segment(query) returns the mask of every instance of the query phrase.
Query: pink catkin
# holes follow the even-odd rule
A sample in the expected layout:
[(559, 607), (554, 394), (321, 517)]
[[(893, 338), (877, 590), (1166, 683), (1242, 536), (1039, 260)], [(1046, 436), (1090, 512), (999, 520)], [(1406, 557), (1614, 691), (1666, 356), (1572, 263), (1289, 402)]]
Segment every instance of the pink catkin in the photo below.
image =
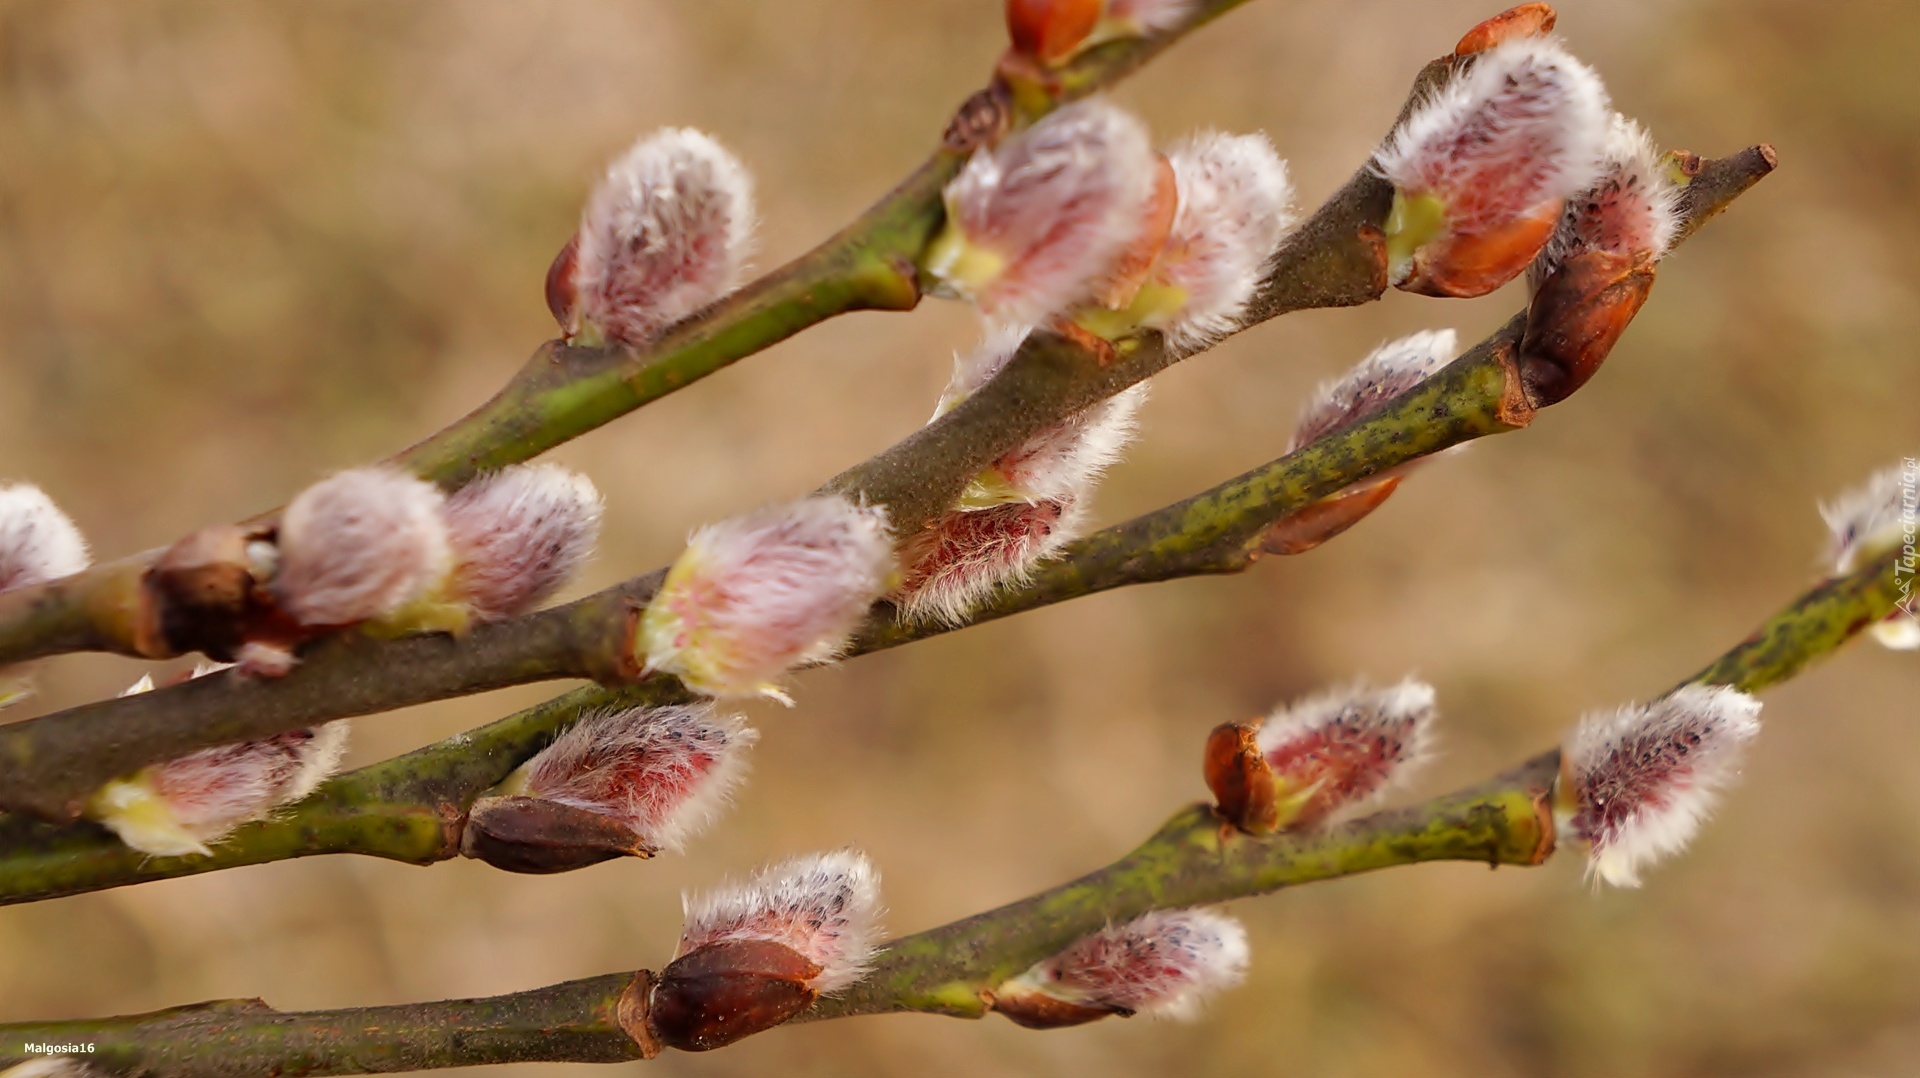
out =
[(943, 514), (904, 546), (901, 557), (906, 573), (895, 595), (907, 619), (962, 624), (977, 605), (1003, 586), (1017, 586), (1029, 578), (1036, 564), (1060, 548), (1076, 533), (1080, 514), (1075, 502), (1043, 501), (1007, 503), (978, 510), (956, 510)]
[(346, 722), (337, 722), (314, 728), (295, 730), (242, 743), (212, 747), (153, 766), (149, 773), (154, 792), (170, 806), (183, 828), (209, 841), (243, 822), (263, 816), (278, 805), (303, 798), (333, 772), (345, 748)]
[(1378, 171), (1403, 192), (1436, 194), (1445, 202), (1450, 230), (1470, 234), (1502, 225), (1546, 202), (1568, 198), (1588, 187), (1596, 178), (1612, 113), (1599, 78), (1550, 38), (1528, 37), (1509, 41), (1475, 57), (1469, 68), (1415, 109), (1375, 159)]
[(706, 945), (731, 940), (760, 940), (782, 944), (822, 968), (808, 986), (827, 995), (854, 983), (865, 973), (874, 950), (880, 912), (877, 874), (864, 855), (849, 850), (793, 858), (760, 870), (751, 880), (685, 900), (685, 925), (676, 958)]
[(341, 472), (308, 488), (295, 498), (282, 515), (279, 530), (279, 569), (273, 585), (285, 610), (303, 624), (315, 626), (349, 625), (390, 614), (439, 584), (450, 564), (442, 494), (432, 485), (391, 467), (370, 467)]
[(1143, 229), (1154, 182), (1153, 154), (1143, 125), (1105, 99), (1091, 98), (1053, 112), (1031, 128), (1010, 136), (996, 147), (978, 150), (945, 192), (950, 226), (968, 246), (992, 252), (1002, 263), (989, 281), (950, 283), (995, 323), (1032, 326), (1099, 292), (1121, 256)]
[(446, 516), (453, 564), (449, 587), (451, 597), (469, 607), (475, 621), (488, 622), (516, 616), (537, 606), (560, 588), (590, 556), (599, 533), (603, 506), (599, 494), (585, 477), (551, 463), (514, 466), (476, 481), (448, 498)]
[(597, 714), (583, 719), (532, 760), (526, 774), (525, 794), (617, 818), (652, 848), (680, 850), (688, 839), (718, 815), (744, 772), (744, 753), (758, 738), (737, 716), (717, 716), (710, 706), (699, 704), (652, 709), (634, 709)]
[(736, 285), (751, 248), (754, 214), (751, 178), (738, 160), (709, 136), (691, 129), (666, 129), (641, 139), (612, 165), (588, 199), (577, 236), (570, 283), (576, 304), (566, 327), (571, 334), (589, 323), (614, 340), (631, 345), (647, 343), (666, 327), (720, 298)]
[(1209, 910), (1155, 911), (1080, 939), (1065, 950), (1031, 968), (1008, 987), (1011, 991), (1032, 990), (1074, 1003), (1171, 1018), (1193, 1018), (1206, 997), (1241, 981), (1249, 958), (1245, 930), (1236, 919)]
[(1300, 700), (1275, 710), (1260, 727), (1256, 741), (1284, 792), (1310, 792), (1289, 822), (1294, 826), (1306, 826), (1360, 810), (1402, 780), (1431, 756), (1432, 729), (1437, 719), (1432, 686), (1410, 680), (1385, 689), (1347, 688)]
[(1615, 886), (1638, 887), (1642, 867), (1685, 848), (1710, 812), (1719, 791), (1734, 779), (1746, 744), (1759, 734), (1759, 701), (1728, 687), (1687, 685), (1658, 701), (1585, 717), (1564, 745), (1562, 805), (1565, 826), (1591, 846), (1589, 873)]

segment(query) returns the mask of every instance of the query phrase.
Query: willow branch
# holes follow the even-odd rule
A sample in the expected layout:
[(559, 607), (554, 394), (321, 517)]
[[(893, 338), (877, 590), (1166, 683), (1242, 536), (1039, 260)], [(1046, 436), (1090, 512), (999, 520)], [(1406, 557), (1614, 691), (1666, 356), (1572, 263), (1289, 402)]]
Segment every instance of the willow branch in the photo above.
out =
[[(1188, 34), (1247, 0), (1201, 0), (1181, 24), (1153, 37), (1112, 42), (1077, 57), (1043, 86), (1013, 102), (1002, 80), (962, 104), (936, 152), (888, 194), (829, 240), (667, 330), (644, 347), (576, 346), (558, 339), (541, 346), (504, 388), (471, 413), (390, 460), (451, 490), (486, 471), (528, 460), (832, 317), (857, 310), (909, 310), (921, 299), (916, 260), (944, 219), (942, 192), (978, 143), (1006, 128), (1115, 84)], [(159, 551), (146, 551), (50, 583), (0, 592), (0, 665), (72, 651), (105, 651), (150, 658), (169, 657), (206, 646), (189, 627), (171, 624), (143, 585)]]
[[(1521, 866), (1543, 863), (1554, 851), (1555, 835), (1547, 801), (1558, 764), (1558, 750), (1544, 753), (1483, 785), (1327, 830), (1254, 837), (1224, 826), (1205, 804), (1184, 809), (1126, 857), (1076, 880), (988, 912), (890, 942), (867, 977), (840, 996), (822, 1000), (799, 1021), (907, 1011), (969, 1017), (987, 1014), (984, 992), (1090, 932), (1150, 911), (1210, 904), (1399, 865), (1446, 860)], [(94, 1043), (99, 1050), (87, 1060), (111, 1072), (174, 1078), (386, 1072), (516, 1061), (606, 1062), (644, 1057), (644, 997), (651, 975), (640, 971), (605, 975), (487, 999), (302, 1013), (280, 1013), (257, 1001), (225, 1001), (128, 1017), (0, 1026), (0, 1059), (23, 1043)], [(1893, 608), (1903, 571), (1898, 550), (1809, 591), (1691, 680), (1757, 691), (1780, 683), (1829, 655)], [(525, 740), (530, 724), (517, 717), (475, 733), (474, 740), (500, 747)]]
[[(320, 642), (290, 676), (265, 682), (222, 673), (155, 692), (90, 704), (0, 728), (0, 807), (52, 820), (73, 819), (90, 793), (111, 778), (199, 748), (269, 735), (322, 722), (541, 680), (579, 678), (622, 684), (635, 678), (632, 627), (664, 574), (659, 570), (573, 603), (456, 637), (426, 635), (388, 641), (347, 633)], [(1524, 313), (1377, 415), (1200, 497), (1206, 504), (1187, 502), (1103, 533), (1073, 548), (1071, 557), (1036, 586), (998, 600), (981, 613), (988, 618), (1122, 584), (1243, 567), (1259, 556), (1258, 533), (1272, 522), (1360, 479), (1466, 439), (1526, 426), (1536, 410), (1517, 350)], [(957, 447), (1000, 444), (1009, 429), (1025, 437), (1086, 405), (1085, 393), (1144, 355), (1167, 356), (1156, 335), (1128, 343), (1127, 358), (1102, 366), (1086, 351), (1056, 336), (1026, 348), (992, 381), (944, 417), (835, 483), (899, 512), (897, 499), (921, 506), (927, 489), (941, 489)], [(1704, 165), (1688, 191), (1687, 220), (1691, 230), (1772, 169), (1772, 154), (1762, 146)], [(1315, 219), (1347, 215), (1351, 190), (1379, 181), (1363, 171)], [(873, 630), (902, 642), (924, 626)], [(1294, 279), (1284, 257), (1273, 281)], [(1369, 224), (1353, 232), (1369, 245)], [(976, 471), (1005, 448), (982, 457)]]

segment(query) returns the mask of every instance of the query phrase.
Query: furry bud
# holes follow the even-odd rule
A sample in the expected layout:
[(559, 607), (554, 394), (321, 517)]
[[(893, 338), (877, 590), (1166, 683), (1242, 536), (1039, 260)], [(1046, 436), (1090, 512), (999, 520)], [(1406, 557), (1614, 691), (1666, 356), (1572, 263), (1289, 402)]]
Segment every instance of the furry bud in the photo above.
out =
[(1528, 271), (1534, 290), (1573, 256), (1584, 251), (1605, 251), (1624, 256), (1634, 265), (1657, 262), (1669, 248), (1680, 224), (1679, 191), (1665, 158), (1638, 124), (1614, 113), (1602, 151), (1602, 167), (1596, 183), (1570, 200), (1553, 236)]
[(1451, 328), (1420, 332), (1380, 344), (1343, 377), (1323, 382), (1311, 403), (1302, 412), (1288, 446), (1289, 454), (1327, 435), (1346, 428), (1380, 411), (1389, 401), (1407, 391), (1448, 364), (1457, 354), (1457, 335)]
[(274, 588), (282, 608), (302, 625), (321, 627), (343, 626), (395, 615), (442, 584), (451, 562), (442, 495), (433, 485), (392, 468), (374, 467), (343, 471), (304, 490), (283, 512), (278, 532), (279, 562)]
[(905, 543), (900, 555), (905, 575), (893, 595), (907, 621), (930, 620), (953, 626), (964, 624), (976, 606), (1002, 588), (1025, 585), (1036, 566), (1078, 536), (1084, 515), (1076, 501), (1007, 502), (981, 509), (956, 509), (943, 514)]
[(851, 985), (866, 973), (879, 913), (877, 875), (864, 856), (850, 850), (795, 858), (762, 870), (750, 880), (686, 902), (685, 926), (675, 960), (662, 972), (650, 998), (648, 1027), (662, 1043), (688, 1050), (707, 1050), (776, 1025), (805, 1009), (821, 994), (830, 994)]
[[(129, 847), (154, 856), (207, 855), (212, 845), (243, 823), (267, 817), (275, 808), (304, 798), (335, 772), (346, 747), (349, 724), (343, 720), (235, 744), (206, 748), (181, 757), (148, 766), (131, 775), (105, 783), (87, 802), (85, 815), (112, 830)], [(122, 696), (151, 690), (153, 680), (145, 676)]]
[[(1084, 499), (1135, 436), (1137, 412), (1146, 399), (1146, 387), (1142, 383), (1094, 404), (1033, 435), (1019, 447), (1001, 456), (971, 482), (957, 503), (960, 508), (978, 509), (1011, 502), (1072, 502)], [(980, 347), (956, 358), (955, 371), (935, 413), (936, 418), (996, 375), (1012, 358), (1025, 337), (1025, 331), (1000, 329), (990, 332)]]
[[(71, 519), (38, 487), (28, 484), (0, 485), (0, 591), (40, 584), (86, 570), (90, 561), (85, 539)], [(28, 664), (0, 669), (0, 710), (29, 697), (34, 691), (32, 668)]]
[[(1820, 507), (1832, 536), (1827, 558), (1834, 576), (1854, 573), (1874, 558), (1896, 548), (1903, 548), (1902, 565), (1911, 581), (1916, 538), (1920, 531), (1920, 458), (1907, 458), (1903, 463), (1881, 471), (1863, 485)], [(1920, 650), (1920, 612), (1909, 589), (1891, 612), (1871, 629), (1874, 636), (1884, 646), (1897, 650)]]
[(776, 680), (794, 666), (833, 658), (892, 580), (893, 554), (883, 509), (858, 506), (840, 494), (810, 497), (695, 530), (641, 619), (636, 647), (648, 669), (674, 674), (692, 690), (714, 696), (766, 695), (784, 699)]
[(1242, 980), (1249, 957), (1245, 929), (1237, 920), (1217, 912), (1201, 909), (1153, 912), (1086, 937), (992, 990), (992, 1008), (1024, 1027), (1045, 1029), (1076, 1025), (1112, 1014), (1191, 1019), (1209, 996)]
[(558, 256), (548, 278), (548, 299), (568, 337), (587, 344), (607, 340), (629, 345), (645, 344), (666, 328), (718, 299), (736, 286), (751, 248), (754, 214), (751, 179), (742, 163), (713, 139), (693, 129), (667, 128), (642, 138), (612, 164), (587, 201), (576, 238)]
[(1285, 166), (1264, 135), (1231, 136), (1209, 131), (1186, 141), (1169, 155), (1176, 208), (1164, 237), (1149, 254), (1151, 261), (1125, 302), (1083, 309), (1073, 314), (1076, 325), (1110, 341), (1143, 327), (1162, 331), (1173, 349), (1186, 354), (1202, 349), (1233, 330), (1258, 287), (1285, 231), (1292, 225), (1291, 188)]
[(758, 738), (738, 715), (717, 715), (711, 705), (703, 704), (618, 710), (588, 715), (524, 765), (503, 786), (503, 792), (523, 798), (559, 804), (608, 818), (630, 833), (636, 851), (683, 850), (686, 840), (710, 824), (723, 810), (745, 771), (744, 753)]
[(1103, 98), (1090, 98), (1054, 111), (1033, 126), (976, 152), (945, 191), (946, 225), (926, 251), (923, 268), (944, 293), (973, 301), (987, 319), (1003, 324), (1034, 325), (1103, 291), (1115, 266), (1145, 226), (1157, 171), (1145, 128), (1133, 116)]
[(1759, 733), (1759, 701), (1729, 687), (1688, 685), (1657, 701), (1584, 717), (1563, 747), (1562, 768), (1555, 794), (1556, 819), (1565, 832), (1590, 844), (1588, 875), (1619, 887), (1638, 887), (1644, 866), (1684, 849), (1710, 812), (1719, 790), (1735, 779), (1745, 745)]
[(586, 477), (555, 464), (516, 465), (477, 480), (448, 497), (445, 514), (453, 566), (444, 588), (447, 599), (467, 611), (472, 621), (484, 623), (506, 619), (532, 610), (558, 590), (591, 555), (599, 533), (603, 504), (598, 492)]
[(85, 539), (71, 519), (37, 486), (22, 484), (0, 485), (0, 591), (48, 582), (86, 569), (90, 561)]
[(1375, 169), (1397, 188), (1386, 232), (1390, 279), (1402, 289), (1432, 295), (1471, 297), (1486, 294), (1520, 273), (1531, 263), (1559, 224), (1566, 200), (1591, 186), (1597, 177), (1612, 115), (1600, 78), (1550, 38), (1526, 36), (1510, 39), (1473, 57), (1459, 74), (1417, 106), (1376, 156)]
[(1437, 715), (1432, 686), (1410, 680), (1385, 689), (1351, 688), (1333, 691), (1278, 708), (1257, 725), (1227, 723), (1210, 735), (1205, 758), (1206, 777), (1222, 816), (1242, 829), (1259, 835), (1282, 829), (1302, 829), (1350, 815), (1372, 804), (1427, 760)]

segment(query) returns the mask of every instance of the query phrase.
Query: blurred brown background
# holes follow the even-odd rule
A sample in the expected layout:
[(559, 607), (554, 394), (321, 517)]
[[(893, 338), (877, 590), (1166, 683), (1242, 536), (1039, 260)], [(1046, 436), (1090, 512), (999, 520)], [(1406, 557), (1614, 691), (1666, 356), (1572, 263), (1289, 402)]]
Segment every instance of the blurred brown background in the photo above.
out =
[[(1661, 288), (1602, 376), (1564, 410), (1424, 471), (1377, 517), (1327, 549), (1229, 578), (1109, 594), (804, 677), (797, 710), (755, 709), (765, 737), (740, 805), (691, 855), (529, 879), (462, 862), (424, 869), (346, 857), (287, 863), (0, 911), (0, 1021), (133, 1012), (212, 997), (259, 996), (290, 1010), (477, 995), (664, 961), (676, 937), (679, 893), (788, 853), (858, 843), (882, 866), (894, 931), (924, 929), (1054, 884), (1119, 855), (1201, 788), (1196, 755), (1208, 727), (1335, 681), (1418, 672), (1440, 687), (1448, 750), (1422, 789), (1465, 784), (1550, 743), (1580, 712), (1660, 691), (1730, 645), (1811, 579), (1823, 533), (1813, 504), (1920, 446), (1920, 349), (1915, 349), (1920, 7), (1788, 0), (1565, 0), (1560, 30), (1666, 144), (1714, 154), (1769, 139), (1784, 167), (1663, 268)], [(836, 228), (915, 164), (1001, 47), (995, 0), (136, 3), (0, 3), (0, 475), (43, 483), (111, 557), (279, 502), (306, 481), (408, 444), (482, 400), (550, 331), (540, 280), (598, 167), (639, 133), (667, 123), (700, 125), (740, 152), (760, 179), (764, 267), (781, 263)], [(924, 1017), (866, 1019), (778, 1031), (727, 1050), (618, 1069), (644, 1075), (1882, 1075), (1920, 1072), (1920, 660), (1861, 645), (1774, 694), (1747, 778), (1688, 857), (1655, 870), (1643, 892), (1588, 894), (1572, 856), (1535, 871), (1419, 866), (1235, 904), (1257, 941), (1251, 980), (1192, 1026), (1113, 1021), (1055, 1034)], [(666, 561), (692, 525), (803, 490), (915, 428), (974, 329), (967, 310), (930, 302), (912, 316), (865, 314), (837, 320), (560, 450), (609, 494), (609, 538), (582, 591)], [(1167, 138), (1200, 124), (1271, 132), (1310, 207), (1362, 161), (1393, 115), (1412, 73), (1500, 2), (1252, 2), (1161, 59), (1120, 93)], [(1477, 303), (1407, 297), (1269, 324), (1158, 378), (1140, 446), (1102, 492), (1103, 521), (1146, 511), (1277, 455), (1305, 393), (1386, 336), (1444, 324), (1475, 340), (1516, 307), (1513, 290)], [(383, 758), (551, 694), (540, 687), (359, 722), (353, 761)], [(41, 707), (115, 692), (140, 673), (126, 660), (78, 656), (51, 665)]]

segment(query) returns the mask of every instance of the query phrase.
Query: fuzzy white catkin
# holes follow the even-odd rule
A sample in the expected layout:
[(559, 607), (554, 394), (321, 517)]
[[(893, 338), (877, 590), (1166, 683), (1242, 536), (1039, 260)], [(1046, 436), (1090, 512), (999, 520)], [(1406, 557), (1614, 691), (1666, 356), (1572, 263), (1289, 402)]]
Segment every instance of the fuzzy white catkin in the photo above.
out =
[(720, 815), (746, 771), (745, 752), (758, 738), (738, 715), (719, 715), (710, 704), (700, 703), (651, 709), (639, 708), (596, 713), (581, 720), (526, 765), (525, 794), (613, 817), (627, 826), (648, 848), (677, 850)]
[(1685, 849), (1711, 811), (1721, 790), (1736, 778), (1746, 745), (1759, 733), (1760, 702), (1734, 688), (1690, 684), (1661, 699), (1585, 716), (1564, 744), (1564, 780), (1572, 784), (1563, 799), (1573, 802), (1562, 814), (1573, 833), (1590, 844), (1589, 875), (1618, 887), (1638, 887), (1645, 866)]
[(1447, 204), (1450, 229), (1473, 234), (1548, 201), (1569, 198), (1590, 187), (1598, 176), (1613, 114), (1601, 79), (1550, 37), (1526, 37), (1510, 40), (1474, 57), (1467, 69), (1424, 100), (1396, 130), (1376, 157), (1376, 170), (1402, 192), (1435, 194)]
[(83, 571), (90, 564), (86, 541), (73, 521), (37, 486), (23, 483), (0, 485), (0, 591), (42, 583)]
[(1007, 137), (996, 146), (976, 151), (945, 191), (948, 229), (931, 247), (927, 269), (954, 294), (973, 301), (991, 323), (1033, 326), (1095, 295), (1144, 226), (1155, 181), (1154, 157), (1146, 130), (1137, 119), (1104, 98), (1093, 97), (1056, 110), (1030, 128)]
[(1320, 438), (1362, 420), (1449, 363), (1457, 353), (1457, 334), (1451, 328), (1417, 332), (1379, 345), (1345, 375), (1322, 383), (1298, 420), (1287, 451), (1292, 452)]
[(1242, 981), (1250, 955), (1245, 929), (1235, 918), (1210, 910), (1155, 911), (1082, 938), (1063, 951), (1037, 964), (995, 993), (1033, 991), (1076, 1004), (1108, 1007), (1155, 1017), (1189, 1020), (1196, 1017), (1207, 998)]
[(476, 622), (497, 621), (524, 613), (551, 597), (591, 555), (598, 538), (604, 502), (589, 478), (552, 463), (516, 465), (480, 478), (447, 498), (446, 518), (453, 563), (449, 597), (467, 606)]
[(866, 857), (855, 850), (844, 850), (797, 857), (763, 868), (748, 881), (684, 899), (685, 923), (676, 958), (708, 944), (732, 940), (762, 940), (782, 944), (817, 964), (822, 970), (808, 985), (823, 994), (831, 994), (856, 982), (866, 973), (873, 953), (881, 915), (878, 874)]
[(642, 618), (639, 641), (649, 667), (678, 676), (690, 689), (713, 696), (766, 695), (784, 699), (776, 682), (791, 667), (834, 658), (889, 584), (895, 561), (883, 509), (859, 506), (840, 494), (810, 497), (696, 529)]
[(1178, 203), (1171, 229), (1153, 273), (1158, 282), (1181, 291), (1181, 306), (1162, 328), (1175, 352), (1190, 353), (1202, 349), (1235, 329), (1287, 231), (1293, 226), (1292, 187), (1285, 164), (1263, 134), (1230, 135), (1210, 131), (1191, 136), (1167, 154), (1175, 175)]
[(279, 567), (274, 587), (284, 609), (303, 624), (317, 626), (348, 625), (388, 615), (441, 584), (452, 559), (444, 519), (444, 499), (437, 487), (394, 468), (374, 467), (342, 471), (306, 489), (285, 509), (279, 528)]
[(1529, 270), (1531, 286), (1536, 289), (1572, 255), (1587, 250), (1602, 250), (1625, 255), (1639, 254), (1654, 262), (1665, 255), (1680, 225), (1680, 190), (1669, 176), (1664, 157), (1642, 127), (1619, 114), (1613, 115), (1603, 147), (1601, 172), (1593, 186), (1571, 198), (1555, 233)]
[(644, 344), (665, 328), (723, 297), (737, 285), (752, 249), (755, 218), (752, 181), (744, 165), (712, 137), (693, 129), (668, 128), (644, 137), (613, 162), (586, 202), (578, 232), (572, 282), (576, 298), (575, 320), (597, 326), (608, 338), (628, 344)]

